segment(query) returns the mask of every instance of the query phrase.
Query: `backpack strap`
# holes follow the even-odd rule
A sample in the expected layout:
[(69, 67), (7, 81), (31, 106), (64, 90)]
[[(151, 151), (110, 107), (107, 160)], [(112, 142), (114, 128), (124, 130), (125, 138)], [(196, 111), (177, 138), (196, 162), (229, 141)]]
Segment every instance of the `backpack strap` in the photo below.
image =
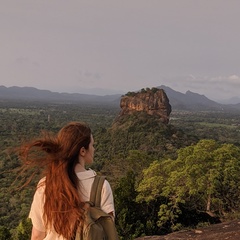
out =
[(100, 207), (101, 201), (101, 195), (103, 184), (105, 180), (105, 178), (107, 177), (103, 176), (96, 175), (94, 179), (94, 181), (91, 188), (90, 198), (90, 202), (94, 204), (94, 206), (99, 207)]

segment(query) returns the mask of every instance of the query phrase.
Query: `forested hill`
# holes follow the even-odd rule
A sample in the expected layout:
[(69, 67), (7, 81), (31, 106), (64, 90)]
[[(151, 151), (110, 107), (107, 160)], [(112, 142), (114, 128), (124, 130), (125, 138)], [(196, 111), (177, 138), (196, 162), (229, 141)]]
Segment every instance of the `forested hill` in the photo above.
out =
[[(52, 92), (48, 90), (40, 90), (36, 88), (30, 87), (10, 87), (0, 86), (0, 101), (8, 100), (18, 100), (58, 102), (59, 103), (74, 103), (79, 102), (109, 105), (119, 107), (120, 97), (121, 99), (121, 94), (107, 95), (103, 96), (86, 94), (74, 93), (66, 93)], [(221, 104), (216, 102), (209, 99), (205, 96), (200, 94), (188, 91), (186, 93), (182, 93), (174, 90), (166, 86), (162, 85), (156, 88), (162, 89), (166, 92), (173, 110), (179, 110), (202, 111), (240, 111), (240, 104)]]

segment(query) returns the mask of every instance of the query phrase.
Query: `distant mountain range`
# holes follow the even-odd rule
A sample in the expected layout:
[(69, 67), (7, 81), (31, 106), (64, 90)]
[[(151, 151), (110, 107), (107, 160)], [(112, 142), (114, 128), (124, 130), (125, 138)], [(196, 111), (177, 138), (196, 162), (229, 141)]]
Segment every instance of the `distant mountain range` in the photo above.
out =
[(188, 91), (184, 94), (185, 93), (178, 92), (166, 86), (162, 85), (156, 88), (159, 88), (164, 89), (170, 101), (170, 103), (174, 109), (185, 110), (198, 110), (196, 111), (207, 110), (222, 111), (233, 110), (237, 109), (240, 110), (240, 103), (236, 104), (221, 104), (209, 99), (205, 96), (200, 94), (189, 91)]
[(112, 95), (107, 95), (103, 96), (86, 94), (72, 93), (64, 93), (54, 92), (47, 90), (40, 90), (36, 88), (32, 87), (19, 87), (15, 86), (11, 87), (0, 86), (0, 100), (15, 100), (34, 101), (55, 102), (64, 103), (79, 102), (100, 104), (105, 103), (112, 104), (114, 105), (119, 104), (119, 100), (121, 96), (120, 94)]
[[(85, 94), (75, 93), (66, 93), (52, 92), (48, 90), (41, 90), (31, 87), (10, 87), (0, 86), (0, 101), (39, 101), (61, 103), (75, 103), (79, 102), (93, 104), (99, 104), (110, 105), (114, 106), (119, 107), (120, 103), (121, 94), (109, 95), (102, 96), (96, 95)], [(209, 99), (205, 96), (200, 94), (189, 91), (185, 93), (178, 92), (166, 86), (162, 85), (156, 88), (162, 88), (166, 93), (168, 97), (173, 110), (180, 110), (203, 111), (223, 111), (240, 110), (240, 103), (236, 104), (224, 104), (218, 103)]]

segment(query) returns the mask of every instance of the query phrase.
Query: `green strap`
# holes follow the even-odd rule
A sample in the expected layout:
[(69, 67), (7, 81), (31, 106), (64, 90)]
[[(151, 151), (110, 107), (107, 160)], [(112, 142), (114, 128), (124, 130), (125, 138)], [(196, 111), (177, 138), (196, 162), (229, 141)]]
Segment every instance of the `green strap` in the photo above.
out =
[(103, 184), (105, 180), (105, 176), (102, 176), (96, 175), (94, 179), (94, 181), (91, 188), (90, 201), (90, 202), (94, 204), (94, 206), (99, 207), (100, 207), (101, 201), (101, 195)]

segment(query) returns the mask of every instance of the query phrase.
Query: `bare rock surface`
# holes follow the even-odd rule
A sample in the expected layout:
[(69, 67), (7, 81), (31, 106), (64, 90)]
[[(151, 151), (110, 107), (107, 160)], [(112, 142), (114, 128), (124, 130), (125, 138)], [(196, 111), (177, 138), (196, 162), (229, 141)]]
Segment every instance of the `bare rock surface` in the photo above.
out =
[(240, 220), (233, 220), (233, 221), (217, 224), (211, 225), (207, 227), (191, 230), (185, 230), (172, 233), (167, 235), (159, 236), (151, 236), (141, 237), (134, 240), (240, 240)]
[(145, 112), (150, 115), (157, 115), (162, 122), (167, 124), (169, 121), (169, 116), (171, 112), (171, 106), (169, 102), (169, 100), (164, 90), (162, 89), (154, 89), (150, 90), (151, 89), (148, 90), (135, 93), (133, 92), (125, 95), (121, 97), (120, 105), (121, 109), (120, 116), (124, 115), (128, 114), (127, 115), (131, 114), (135, 112)]

